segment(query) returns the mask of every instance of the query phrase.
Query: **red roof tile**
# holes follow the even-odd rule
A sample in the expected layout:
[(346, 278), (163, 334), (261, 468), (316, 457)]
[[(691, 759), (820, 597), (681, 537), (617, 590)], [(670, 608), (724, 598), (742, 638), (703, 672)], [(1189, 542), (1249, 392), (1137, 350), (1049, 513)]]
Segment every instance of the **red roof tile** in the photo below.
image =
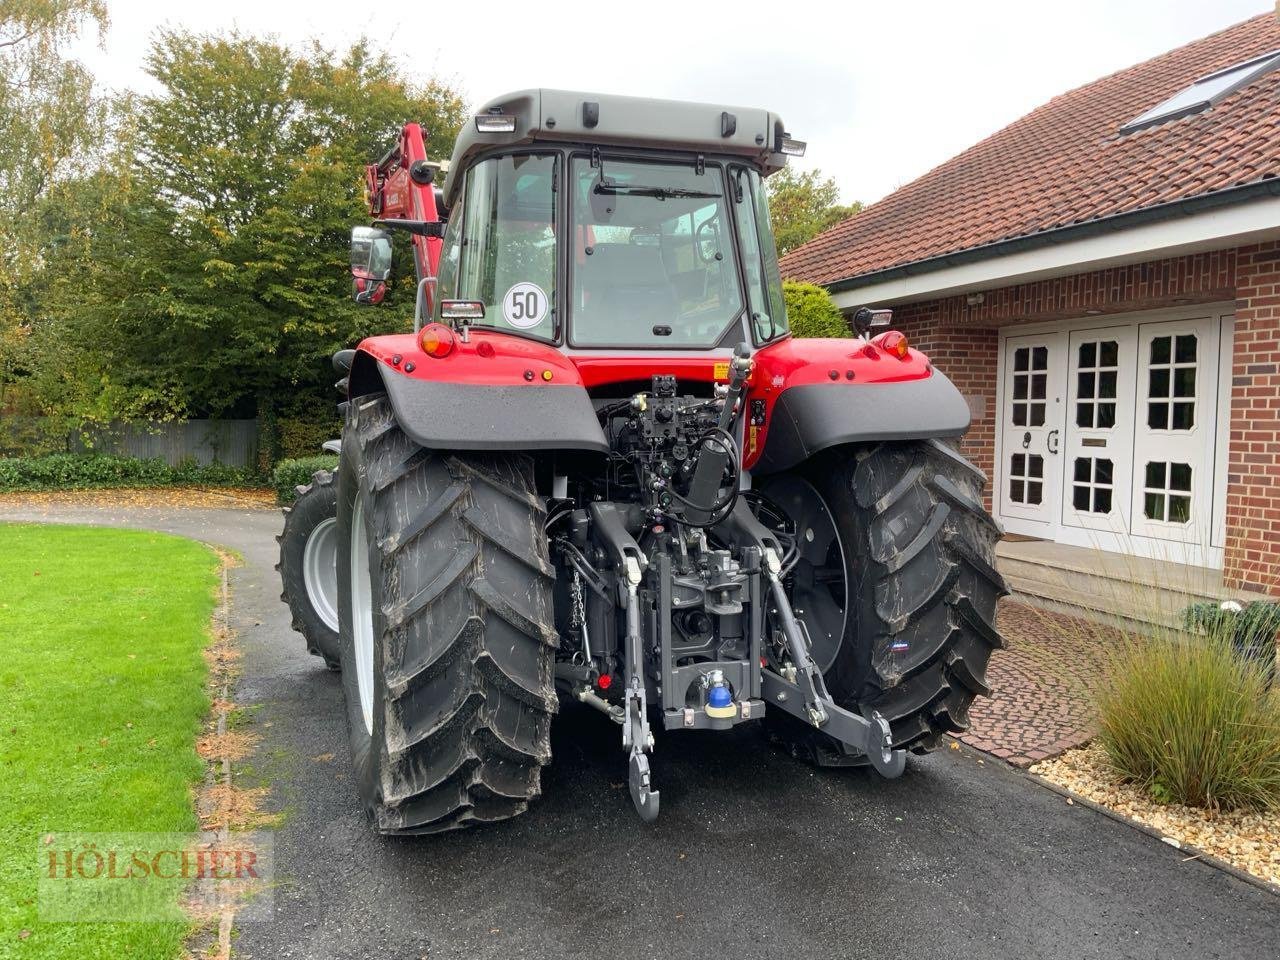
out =
[(1280, 20), (1269, 12), (1058, 97), (789, 254), (781, 261), (784, 275), (822, 284), (1237, 186), (1280, 175), (1280, 69), (1267, 73), (1204, 112), (1125, 135), (1118, 132), (1125, 123), (1207, 74), (1280, 48)]

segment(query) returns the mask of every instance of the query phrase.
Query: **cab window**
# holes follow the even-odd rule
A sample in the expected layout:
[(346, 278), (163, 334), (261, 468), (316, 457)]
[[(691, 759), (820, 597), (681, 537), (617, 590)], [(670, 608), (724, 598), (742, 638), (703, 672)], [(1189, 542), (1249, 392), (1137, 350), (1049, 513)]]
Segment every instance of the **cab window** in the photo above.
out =
[(456, 298), (484, 302), (485, 318), (475, 324), (551, 340), (556, 334), (556, 228), (553, 184), (556, 156), (528, 154), (492, 158), (476, 164), (467, 173), (462, 202), (460, 236), (452, 246), (447, 231), (441, 263), (441, 290), (447, 291), (444, 281), (455, 270), (448, 260), (456, 255)]

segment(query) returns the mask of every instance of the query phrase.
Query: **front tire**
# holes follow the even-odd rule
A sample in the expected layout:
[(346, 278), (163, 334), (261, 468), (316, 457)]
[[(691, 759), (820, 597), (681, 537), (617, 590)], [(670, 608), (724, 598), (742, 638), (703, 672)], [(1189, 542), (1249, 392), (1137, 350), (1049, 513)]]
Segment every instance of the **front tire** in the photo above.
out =
[(540, 791), (540, 770), (550, 759), (550, 723), (557, 704), (554, 689), (553, 571), (542, 526), (546, 509), (534, 491), (529, 462), (517, 456), (443, 453), (421, 448), (402, 432), (385, 397), (350, 407), (339, 473), (339, 606), (349, 733), (359, 794), (372, 823), (382, 833), (433, 833), (518, 815)]
[(280, 574), (283, 588), (281, 598), (290, 608), (292, 628), (303, 636), (308, 652), (322, 658), (329, 670), (340, 669), (340, 642), (338, 633), (336, 552), (337, 548), (337, 484), (331, 471), (320, 470), (315, 473), (310, 484), (298, 486), (295, 502), (285, 509), (284, 532), (277, 538), (280, 548), (280, 558), (276, 568)]
[[(804, 596), (806, 626), (830, 693), (839, 704), (867, 715), (876, 710), (891, 724), (894, 746), (923, 752), (937, 747), (946, 734), (967, 730), (969, 706), (977, 695), (990, 695), (985, 672), (992, 651), (1005, 645), (995, 626), (997, 601), (1009, 591), (994, 564), (994, 548), (1001, 532), (982, 504), (985, 476), (943, 441), (925, 440), (843, 448), (818, 459), (799, 472), (768, 479), (761, 487), (767, 497), (774, 488), (785, 513), (829, 518), (837, 538), (811, 559), (809, 572), (798, 563), (792, 597)], [(830, 737), (783, 716), (772, 728), (793, 751), (825, 766), (857, 763)], [(822, 502), (819, 512), (797, 502), (798, 481), (819, 494)], [(837, 584), (832, 599), (813, 587), (825, 579)], [(843, 567), (844, 576), (823, 576), (823, 571)], [(803, 546), (806, 530), (801, 529), (797, 541)]]

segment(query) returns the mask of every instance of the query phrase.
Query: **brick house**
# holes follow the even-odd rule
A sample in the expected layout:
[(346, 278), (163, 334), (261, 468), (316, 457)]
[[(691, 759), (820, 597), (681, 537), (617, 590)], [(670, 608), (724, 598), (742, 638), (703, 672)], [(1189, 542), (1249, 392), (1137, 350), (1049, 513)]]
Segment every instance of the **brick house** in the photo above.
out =
[(1270, 12), (1062, 95), (783, 258), (784, 275), (825, 285), (844, 311), (865, 305), (894, 307), (894, 323), (954, 381), (970, 401), (974, 422), (963, 449), (991, 477), (990, 508), (1009, 533), (1222, 570), (1227, 584), (1280, 593), (1280, 21)]

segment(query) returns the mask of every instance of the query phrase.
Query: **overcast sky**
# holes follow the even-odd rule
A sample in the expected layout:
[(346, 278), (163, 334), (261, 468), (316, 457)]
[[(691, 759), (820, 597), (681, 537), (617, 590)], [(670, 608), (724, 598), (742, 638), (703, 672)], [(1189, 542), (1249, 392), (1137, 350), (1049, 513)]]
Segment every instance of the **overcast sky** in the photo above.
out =
[[(809, 141), (804, 165), (836, 176), (846, 200), (874, 201), (1060, 93), (1272, 8), (1272, 0), (1063, 0), (836, 2), (788, 0), (765, 3), (575, 0), (354, 4), (347, 0), (222, 0), (211, 3), (109, 1), (113, 24), (100, 50), (89, 37), (77, 51), (107, 87), (149, 88), (141, 65), (151, 33), (163, 25), (204, 32), (235, 29), (296, 44), (312, 36), (336, 48), (365, 33), (403, 59), (407, 71), (420, 76), (435, 74), (457, 85), (473, 104), (514, 89), (542, 86), (764, 107), (782, 115), (792, 136)], [(1152, 104), (1134, 103), (1135, 116)]]

